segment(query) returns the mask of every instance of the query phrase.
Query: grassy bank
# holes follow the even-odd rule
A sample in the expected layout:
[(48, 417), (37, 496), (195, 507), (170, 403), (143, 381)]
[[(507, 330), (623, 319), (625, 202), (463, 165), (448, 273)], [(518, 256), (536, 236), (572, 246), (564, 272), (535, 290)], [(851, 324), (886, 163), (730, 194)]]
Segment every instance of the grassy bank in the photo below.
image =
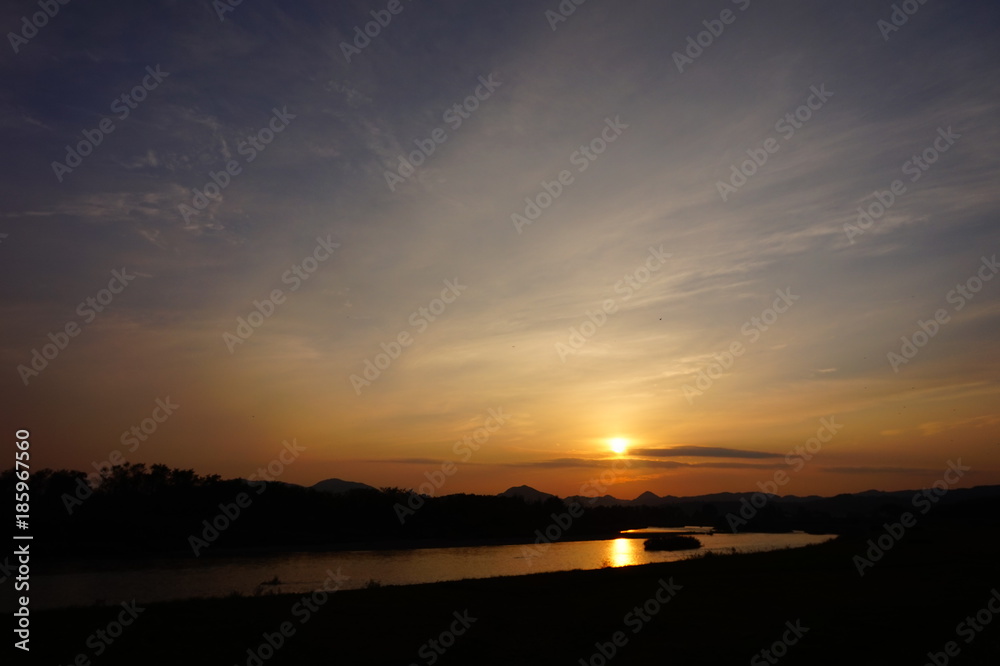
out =
[[(51, 611), (34, 614), (33, 656), (37, 663), (68, 664), (81, 652), (98, 664), (248, 664), (247, 648), (256, 648), (285, 621), (296, 631), (265, 664), (429, 664), (435, 649), (425, 645), (445, 632), (465, 610), (475, 620), (435, 664), (570, 664), (589, 663), (597, 641), (607, 643), (621, 630), (613, 664), (744, 664), (783, 636), (788, 620), (809, 629), (779, 662), (783, 664), (925, 664), (928, 651), (940, 651), (953, 639), (962, 652), (950, 661), (958, 665), (1000, 663), (1000, 616), (967, 644), (955, 625), (986, 606), (993, 588), (1000, 588), (1000, 535), (911, 531), (860, 578), (851, 558), (867, 550), (863, 539), (844, 539), (803, 549), (737, 556), (720, 556), (644, 566), (336, 592), (303, 623), (301, 595), (185, 601), (151, 605), (98, 657), (90, 635), (116, 618), (122, 608)], [(632, 610), (653, 598), (663, 579), (683, 587), (654, 615), (641, 616)]]

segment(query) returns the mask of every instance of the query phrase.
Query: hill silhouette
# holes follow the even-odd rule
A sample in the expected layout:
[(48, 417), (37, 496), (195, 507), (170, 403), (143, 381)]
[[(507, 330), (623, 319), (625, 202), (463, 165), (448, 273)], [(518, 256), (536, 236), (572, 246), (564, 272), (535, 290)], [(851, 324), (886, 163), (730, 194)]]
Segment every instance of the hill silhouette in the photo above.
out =
[(337, 478), (331, 478), (316, 483), (309, 487), (314, 490), (335, 494), (347, 492), (354, 490), (376, 490), (372, 486), (362, 483), (342, 480)]
[[(714, 526), (717, 531), (731, 531), (733, 515), (742, 516), (737, 531), (805, 531), (814, 533), (875, 534), (922, 498), (930, 508), (921, 523), (945, 522), (975, 526), (1000, 509), (1000, 486), (954, 489), (930, 504), (921, 491), (879, 492), (820, 498), (777, 497), (754, 493), (725, 493), (689, 498), (658, 497), (647, 492), (632, 500), (574, 497), (562, 499), (526, 486), (512, 488), (499, 495), (452, 494), (438, 497), (420, 496), (401, 488), (377, 488), (335, 479), (307, 488), (287, 483), (225, 479), (159, 465), (124, 465), (104, 470), (99, 486), (92, 488), (83, 472), (40, 470), (31, 476), (32, 515), (38, 555), (52, 557), (86, 556), (213, 555), (248, 549), (282, 550), (417, 547), (485, 543), (530, 543), (559, 516), (564, 517), (571, 509), (579, 514), (561, 534), (563, 541), (617, 537), (621, 531), (650, 527)], [(16, 477), (11, 469), (0, 474), (0, 490), (13, 494)]]
[(557, 496), (543, 492), (526, 485), (520, 486), (512, 487), (499, 494), (499, 496), (506, 497), (514, 497), (522, 499), (527, 502), (544, 502)]

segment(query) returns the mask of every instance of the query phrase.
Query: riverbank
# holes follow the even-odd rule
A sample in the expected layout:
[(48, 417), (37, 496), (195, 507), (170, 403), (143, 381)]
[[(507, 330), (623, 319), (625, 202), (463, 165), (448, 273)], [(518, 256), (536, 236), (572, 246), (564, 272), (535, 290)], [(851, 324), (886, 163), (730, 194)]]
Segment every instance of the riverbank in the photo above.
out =
[[(715, 556), (665, 564), (333, 592), (325, 603), (295, 595), (196, 600), (148, 605), (111, 645), (92, 638), (122, 614), (122, 607), (35, 612), (32, 651), (40, 663), (68, 664), (81, 652), (99, 664), (248, 664), (248, 648), (264, 657), (270, 652), (265, 633), (276, 643), (283, 624), (290, 632), (272, 658), (249, 664), (426, 664), (439, 655), (428, 641), (451, 645), (435, 664), (568, 664), (589, 663), (597, 641), (616, 651), (612, 664), (686, 664), (746, 663), (789, 632), (787, 622), (809, 628), (781, 660), (781, 664), (924, 664), (928, 651), (939, 651), (952, 639), (961, 647), (961, 665), (993, 663), (1000, 654), (1000, 617), (966, 644), (955, 625), (984, 607), (1000, 581), (1000, 535), (914, 529), (860, 577), (853, 556), (866, 554), (866, 540), (846, 538), (795, 550), (733, 556)], [(634, 612), (635, 607), (658, 611), (644, 620)], [(679, 587), (670, 598), (663, 581)], [(98, 656), (94, 645), (105, 646)]]

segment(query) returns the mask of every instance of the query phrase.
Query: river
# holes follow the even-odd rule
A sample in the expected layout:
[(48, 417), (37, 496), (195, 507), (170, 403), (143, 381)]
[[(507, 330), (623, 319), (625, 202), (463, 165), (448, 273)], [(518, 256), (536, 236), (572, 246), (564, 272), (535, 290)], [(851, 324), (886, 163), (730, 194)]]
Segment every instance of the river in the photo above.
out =
[(304, 593), (319, 587), (330, 571), (349, 577), (341, 589), (361, 588), (374, 581), (384, 585), (401, 585), (473, 578), (479, 578), (675, 561), (711, 552), (742, 553), (798, 547), (825, 542), (834, 536), (797, 533), (697, 534), (702, 549), (672, 552), (645, 552), (642, 538), (618, 538), (603, 540), (557, 542), (539, 547), (532, 544), (415, 549), (289, 553), (251, 557), (218, 557), (195, 559), (169, 559), (88, 563), (85, 569), (63, 564), (50, 573), (31, 576), (32, 609), (85, 606), (97, 603), (114, 604), (135, 599), (139, 604), (196, 597), (220, 597), (236, 592), (246, 595), (278, 593)]

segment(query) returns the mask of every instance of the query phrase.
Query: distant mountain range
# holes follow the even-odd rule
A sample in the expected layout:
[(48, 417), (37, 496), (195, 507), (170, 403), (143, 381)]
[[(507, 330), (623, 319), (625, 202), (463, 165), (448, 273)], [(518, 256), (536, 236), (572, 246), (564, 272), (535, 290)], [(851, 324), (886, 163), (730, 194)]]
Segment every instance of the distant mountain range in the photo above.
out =
[[(757, 492), (728, 492), (682, 497), (670, 495), (663, 496), (647, 491), (633, 499), (628, 500), (606, 495), (596, 498), (576, 495), (563, 498), (567, 502), (574, 501), (591, 506), (648, 506), (653, 507), (684, 504), (737, 504), (760, 493)], [(863, 492), (841, 494), (831, 497), (819, 496), (769, 495), (770, 501), (785, 503), (815, 503), (816, 508), (824, 508), (823, 505), (832, 503), (841, 508), (847, 508), (853, 505), (869, 505), (880, 500), (893, 504), (909, 502), (919, 489), (900, 491), (888, 491), (868, 490)], [(368, 484), (332, 478), (314, 484), (311, 488), (318, 491), (335, 494), (361, 489), (376, 489)], [(525, 485), (508, 488), (498, 496), (520, 498), (529, 503), (542, 502), (558, 496)], [(966, 489), (954, 489), (948, 492), (951, 500), (1000, 496), (1000, 486), (980, 486)]]
[[(754, 492), (731, 493), (727, 492), (694, 496), (679, 497), (671, 495), (659, 496), (652, 492), (646, 491), (634, 499), (630, 500), (621, 499), (608, 495), (596, 498), (576, 495), (564, 498), (568, 501), (586, 502), (592, 505), (605, 506), (652, 506), (650, 507), (690, 503), (737, 503), (758, 493)], [(807, 501), (815, 499), (823, 499), (818, 496), (800, 497), (790, 495), (785, 497), (770, 495), (772, 499), (779, 501)]]

